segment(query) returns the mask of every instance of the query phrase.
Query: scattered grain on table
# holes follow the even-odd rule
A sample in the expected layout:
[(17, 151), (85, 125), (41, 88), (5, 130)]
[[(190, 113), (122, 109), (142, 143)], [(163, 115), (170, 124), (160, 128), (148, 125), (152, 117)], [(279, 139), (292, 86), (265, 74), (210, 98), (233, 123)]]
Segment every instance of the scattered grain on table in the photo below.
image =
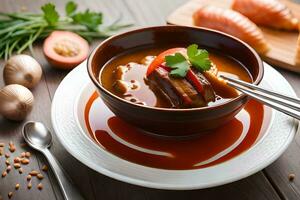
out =
[(29, 162), (29, 159), (25, 158), (24, 157), (21, 161), (22, 164), (25, 165), (29, 164), (30, 160)]
[(291, 173), (288, 175), (289, 181), (294, 181), (295, 177), (295, 174), (293, 173)]
[[(20, 164), (25, 165), (26, 165), (30, 163), (31, 152), (23, 152), (18, 156), (14, 158), (13, 159), (12, 154), (6, 153), (5, 154), (4, 146), (5, 148), (5, 143), (0, 142), (0, 156), (4, 155), (6, 159), (5, 161), (6, 165), (6, 170), (2, 172), (2, 178), (6, 177), (8, 173), (12, 170), (12, 166), (10, 161), (10, 157), (12, 157), (13, 161), (12, 163), (14, 168), (18, 170), (19, 174), (22, 174), (24, 171)], [(32, 181), (32, 176), (36, 176), (38, 178), (37, 179), (41, 180), (45, 177), (40, 172), (36, 170), (33, 170), (27, 175), (26, 180), (28, 181), (27, 188), (30, 190), (32, 188), (32, 184), (31, 179)], [(16, 151), (16, 146), (11, 140), (8, 144), (8, 150), (12, 153)], [(37, 186), (38, 191), (43, 189), (43, 187), (42, 182), (41, 184), (40, 182)], [(15, 187), (15, 191), (20, 189), (20, 183), (16, 183)], [(7, 195), (10, 200), (13, 196), (13, 192), (9, 192)], [(47, 171), (48, 169), (47, 165), (43, 165), (42, 169), (43, 171)], [(3, 198), (0, 194), (0, 200), (3, 200)], [(25, 142), (23, 145), (22, 144), (20, 145), (25, 146)]]
[(42, 170), (46, 172), (48, 170), (48, 166), (47, 165), (43, 165)]
[(30, 174), (27, 176), (27, 181), (30, 181), (32, 177)]
[(10, 164), (9, 166), (7, 166), (6, 170), (8, 174), (10, 172), (12, 168)]
[(10, 160), (8, 159), (7, 158), (5, 162), (7, 166), (10, 165)]
[(25, 157), (30, 158), (31, 157), (31, 153), (30, 152), (26, 152), (25, 155)]
[(37, 173), (37, 178), (41, 180), (45, 177), (40, 173), (38, 175)]
[(40, 191), (41, 189), (42, 191), (43, 187), (42, 183), (39, 183), (37, 187)]
[(24, 158), (26, 154), (27, 153), (23, 152), (21, 154), (21, 158)]
[(27, 186), (28, 189), (31, 189), (32, 187), (32, 183), (30, 181)]
[(13, 142), (11, 142), (13, 141), (9, 142), (9, 151), (13, 153), (14, 151), (15, 153), (16, 148)]
[(32, 176), (36, 176), (40, 173), (38, 171), (34, 170), (32, 170), (29, 174)]
[(21, 158), (19, 157), (15, 157), (14, 159), (14, 163), (20, 163), (21, 162)]
[(8, 198), (11, 199), (13, 195), (13, 193), (11, 192), (8, 193)]
[(20, 163), (14, 163), (14, 165), (15, 169), (19, 169), (21, 167)]
[(7, 173), (5, 170), (2, 174), (2, 178), (6, 177)]
[(18, 172), (19, 170), (19, 174), (22, 174), (24, 172), (23, 168), (19, 168)]

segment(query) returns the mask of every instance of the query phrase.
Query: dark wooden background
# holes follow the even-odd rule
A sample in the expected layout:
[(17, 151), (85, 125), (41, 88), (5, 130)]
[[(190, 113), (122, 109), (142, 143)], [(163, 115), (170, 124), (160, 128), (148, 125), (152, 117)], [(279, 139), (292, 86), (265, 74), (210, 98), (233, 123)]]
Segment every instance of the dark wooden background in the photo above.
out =
[[(284, 199), (300, 200), (300, 136), (298, 134), (286, 152), (280, 158), (267, 168), (245, 179), (226, 185), (209, 189), (189, 191), (167, 191), (144, 188), (120, 182), (97, 173), (81, 164), (66, 151), (56, 139), (51, 150), (53, 152), (85, 198), (90, 200), (103, 199), (128, 199), (132, 200), (139, 199), (151, 200), (158, 199), (207, 199), (212, 200), (216, 199), (261, 200), (267, 199), (271, 200)], [(79, 8), (82, 9), (90, 8), (95, 10), (104, 11), (105, 22), (110, 22), (122, 12), (124, 24), (130, 22), (135, 24), (135, 27), (139, 27), (165, 24), (165, 19), (168, 14), (177, 7), (185, 2), (184, 0), (83, 0), (78, 0)], [(43, 76), (41, 81), (37, 87), (32, 90), (35, 97), (35, 103), (33, 111), (26, 120), (35, 120), (43, 122), (53, 131), (50, 120), (50, 114), (51, 102), (56, 89), (60, 82), (68, 72), (53, 69), (46, 61), (41, 50), (41, 45), (37, 45), (34, 49), (35, 56), (43, 67)], [(19, 175), (17, 171), (13, 170), (4, 178), (0, 178), (0, 195), (4, 199), (8, 199), (7, 195), (9, 191), (13, 191), (13, 199), (24, 200), (42, 200), (63, 199), (53, 174), (49, 171), (42, 182), (45, 188), (41, 191), (36, 190), (37, 181), (33, 180), (33, 187), (30, 191), (26, 187), (26, 173)], [(13, 154), (15, 156), (24, 151), (30, 150), (29, 148), (20, 146), (23, 142), (21, 138), (21, 129), (24, 122), (19, 123), (6, 120), (0, 117), (0, 142), (8, 143), (10, 141), (15, 142), (18, 151)], [(25, 7), (30, 11), (39, 12), (40, 6), (48, 1), (40, 0), (0, 0), (0, 12), (20, 11), (21, 7)], [(300, 95), (300, 75), (286, 71), (278, 69), (287, 79), (294, 88), (297, 94)], [(30, 164), (23, 169), (27, 172), (33, 169), (40, 169), (45, 162), (44, 158), (38, 153), (31, 151), (33, 154)], [(63, 12), (66, 1), (58, 0), (53, 0), (59, 10)], [(0, 173), (5, 169), (5, 159), (3, 155), (0, 158)], [(289, 173), (293, 173), (297, 176), (292, 183), (288, 179)], [(14, 187), (16, 183), (20, 183), (21, 187), (18, 191), (14, 191)], [(2, 76), (0, 76), (0, 87), (4, 86)], [(94, 41), (93, 46), (100, 42), (101, 41)], [(1, 73), (4, 67), (0, 67)]]

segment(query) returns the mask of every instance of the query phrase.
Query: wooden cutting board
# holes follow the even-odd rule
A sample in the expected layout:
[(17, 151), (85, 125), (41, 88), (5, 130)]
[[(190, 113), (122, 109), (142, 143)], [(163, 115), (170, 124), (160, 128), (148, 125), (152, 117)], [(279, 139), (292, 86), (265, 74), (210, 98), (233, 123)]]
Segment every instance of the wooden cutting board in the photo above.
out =
[[(264, 34), (266, 39), (270, 46), (270, 50), (266, 54), (261, 56), (263, 60), (277, 66), (296, 72), (300, 72), (300, 64), (296, 65), (295, 60), (297, 45), (298, 32), (294, 32), (280, 31), (268, 28), (260, 27)], [(212, 5), (224, 8), (230, 8), (232, 0), (191, 0), (180, 7), (173, 12), (168, 16), (167, 21), (169, 24), (178, 25), (193, 26), (192, 15), (197, 9), (203, 5)], [(300, 19), (300, 5), (287, 0), (281, 0), (293, 11), (294, 15)]]

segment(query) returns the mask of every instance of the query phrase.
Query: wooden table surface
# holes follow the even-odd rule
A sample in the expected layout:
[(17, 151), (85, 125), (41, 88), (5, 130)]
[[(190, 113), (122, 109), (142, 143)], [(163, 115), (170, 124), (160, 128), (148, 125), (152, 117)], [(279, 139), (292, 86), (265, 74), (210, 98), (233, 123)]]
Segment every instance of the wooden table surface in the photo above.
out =
[[(55, 138), (53, 146), (51, 150), (57, 158), (80, 191), (85, 198), (90, 200), (103, 199), (140, 199), (154, 200), (159, 199), (207, 199), (211, 200), (216, 199), (260, 200), (267, 199), (271, 200), (282, 199), (289, 199), (293, 200), (300, 199), (300, 137), (298, 133), (295, 139), (285, 153), (276, 161), (265, 169), (245, 179), (226, 185), (208, 189), (189, 191), (170, 191), (150, 189), (132, 185), (114, 180), (103, 175), (99, 174), (85, 166), (79, 162), (69, 154)], [(20, 123), (9, 121), (0, 117), (0, 142), (6, 142), (13, 141), (17, 147), (17, 151), (11, 155), (14, 157), (25, 151), (30, 151), (32, 155), (30, 164), (24, 167), (24, 174), (19, 174), (17, 170), (13, 170), (4, 178), (0, 178), (0, 199), (7, 199), (8, 192), (13, 191), (13, 199), (24, 200), (42, 200), (63, 199), (54, 176), (50, 170), (46, 173), (43, 172), (45, 177), (42, 181), (44, 187), (42, 191), (37, 190), (37, 185), (39, 181), (35, 178), (32, 182), (33, 186), (31, 190), (27, 189), (26, 174), (33, 169), (39, 170), (46, 162), (44, 158), (39, 154), (22, 145), (23, 141), (21, 137), (21, 128), (25, 121)], [(78, 0), (80, 10), (90, 8), (104, 12), (105, 21), (109, 22), (116, 18), (121, 12), (123, 15), (123, 22), (130, 22), (134, 23), (136, 27), (165, 24), (165, 18), (170, 12), (186, 1), (184, 0), (95, 0)], [(53, 69), (46, 61), (41, 50), (41, 45), (36, 45), (34, 49), (35, 56), (43, 67), (43, 76), (41, 81), (37, 87), (32, 90), (35, 97), (35, 103), (33, 111), (26, 119), (44, 122), (53, 132), (50, 119), (50, 114), (51, 102), (56, 89), (60, 82), (68, 72)], [(29, 11), (39, 12), (40, 6), (48, 1), (41, 0), (37, 1), (33, 0), (0, 0), (0, 12), (19, 11), (22, 6), (26, 6)], [(290, 72), (278, 69), (290, 83), (294, 88), (298, 96), (300, 96), (300, 75)], [(60, 11), (63, 11), (66, 1), (58, 0), (52, 0), (57, 6)], [(5, 169), (5, 156), (0, 156), (0, 172), (2, 173)], [(293, 172), (296, 176), (294, 181), (290, 182), (287, 176)], [(21, 187), (17, 192), (14, 188), (16, 183), (19, 183)], [(1, 75), (0, 79), (0, 87), (4, 85), (3, 80)], [(93, 45), (97, 44), (101, 41), (95, 41)], [(0, 69), (1, 74), (3, 67)]]

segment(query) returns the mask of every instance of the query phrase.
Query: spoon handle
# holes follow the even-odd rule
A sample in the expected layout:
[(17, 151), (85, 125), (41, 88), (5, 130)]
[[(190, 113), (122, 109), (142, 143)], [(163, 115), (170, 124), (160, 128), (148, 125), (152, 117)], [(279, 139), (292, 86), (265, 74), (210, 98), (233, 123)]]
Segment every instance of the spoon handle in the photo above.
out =
[(83, 200), (84, 198), (80, 195), (78, 191), (74, 186), (69, 180), (66, 176), (57, 160), (55, 158), (52, 154), (48, 149), (45, 149), (41, 152), (44, 154), (48, 161), (58, 181), (60, 187), (62, 191), (63, 197), (64, 195), (65, 200)]

